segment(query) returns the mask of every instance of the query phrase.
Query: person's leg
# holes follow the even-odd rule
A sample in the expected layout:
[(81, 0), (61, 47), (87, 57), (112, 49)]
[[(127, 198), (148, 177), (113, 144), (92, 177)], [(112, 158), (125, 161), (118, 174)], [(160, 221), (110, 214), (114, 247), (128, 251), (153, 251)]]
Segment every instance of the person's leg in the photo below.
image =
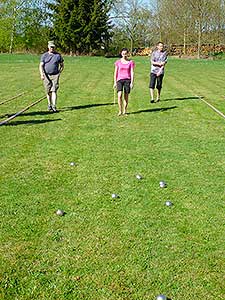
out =
[(48, 110), (52, 110), (52, 92), (48, 92), (47, 95), (48, 106)]
[(52, 91), (52, 98), (51, 96), (52, 100), (52, 110), (55, 111), (56, 111), (57, 98), (57, 94), (55, 90), (53, 93)]
[(122, 91), (118, 91), (118, 107), (119, 109), (118, 116), (122, 115)]
[(118, 101), (118, 110), (119, 108), (118, 116), (122, 115), (122, 98), (123, 86), (123, 82), (124, 81), (121, 80), (117, 81), (117, 85)]
[(162, 74), (158, 76), (157, 79), (157, 100), (155, 101), (159, 102), (160, 100), (161, 90), (162, 88), (163, 74)]
[(159, 102), (160, 100), (161, 88), (157, 88), (157, 97), (156, 102)]
[(52, 83), (49, 78), (50, 77), (45, 76), (47, 77), (45, 77), (43, 82), (46, 93), (47, 100), (48, 104), (48, 109), (49, 111), (52, 110), (52, 93), (51, 91)]
[(123, 114), (125, 115), (127, 113), (128, 101), (130, 90), (130, 88), (131, 80), (127, 79), (125, 80), (124, 81), (124, 99)]
[(56, 112), (57, 96), (57, 91), (59, 87), (59, 74), (55, 75), (53, 75), (51, 76), (52, 82), (52, 86), (51, 90), (52, 94), (52, 109), (55, 113)]
[(127, 110), (128, 104), (129, 93), (125, 93), (124, 91), (124, 103), (123, 110), (123, 114), (126, 114)]
[(153, 103), (154, 103), (154, 89), (152, 88), (150, 88), (150, 102)]
[(154, 103), (154, 92), (156, 81), (156, 76), (157, 78), (156, 74), (152, 73), (150, 75), (150, 82), (149, 86), (150, 90), (150, 102), (153, 103)]

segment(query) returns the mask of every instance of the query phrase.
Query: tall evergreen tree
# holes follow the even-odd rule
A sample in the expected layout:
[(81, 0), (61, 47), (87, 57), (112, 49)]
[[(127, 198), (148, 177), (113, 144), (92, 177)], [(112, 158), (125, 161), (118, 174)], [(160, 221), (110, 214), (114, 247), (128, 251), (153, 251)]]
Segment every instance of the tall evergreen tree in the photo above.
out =
[(109, 31), (110, 26), (108, 21), (109, 1), (107, 0), (56, 0), (54, 4), (51, 5), (53, 21), (54, 33), (56, 39), (59, 43), (62, 49), (67, 52), (71, 52), (88, 53), (99, 49), (106, 44), (109, 38), (110, 38)]

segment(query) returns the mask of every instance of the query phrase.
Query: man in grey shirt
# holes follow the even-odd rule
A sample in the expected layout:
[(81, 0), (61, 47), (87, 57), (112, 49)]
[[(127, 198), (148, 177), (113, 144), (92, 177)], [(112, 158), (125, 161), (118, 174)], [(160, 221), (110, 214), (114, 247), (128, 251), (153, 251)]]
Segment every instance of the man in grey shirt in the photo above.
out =
[(51, 111), (56, 112), (57, 95), (57, 91), (59, 87), (59, 80), (60, 74), (63, 70), (64, 66), (64, 61), (62, 57), (59, 53), (55, 51), (55, 45), (53, 41), (49, 41), (48, 44), (48, 52), (44, 53), (41, 57), (39, 68), (41, 78), (43, 81), (45, 89), (47, 95), (48, 105), (48, 110)]
[(150, 82), (149, 86), (151, 99), (150, 100), (151, 103), (154, 103), (154, 93), (155, 85), (157, 90), (157, 95), (156, 102), (160, 102), (160, 97), (162, 86), (162, 80), (163, 82), (165, 64), (167, 63), (167, 54), (165, 50), (164, 52), (164, 44), (161, 42), (159, 42), (156, 47), (156, 50), (152, 52), (151, 61), (151, 67)]

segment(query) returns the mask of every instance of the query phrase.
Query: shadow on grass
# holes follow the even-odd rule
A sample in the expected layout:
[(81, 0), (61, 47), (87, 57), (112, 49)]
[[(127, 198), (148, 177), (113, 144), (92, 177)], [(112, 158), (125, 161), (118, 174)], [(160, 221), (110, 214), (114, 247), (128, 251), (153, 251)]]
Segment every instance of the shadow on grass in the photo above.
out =
[(103, 104), (99, 103), (99, 104), (97, 103), (95, 104), (89, 104), (83, 105), (73, 106), (67, 107), (63, 107), (60, 109), (57, 110), (60, 111), (69, 111), (82, 109), (86, 109), (94, 107), (105, 106), (110, 105), (114, 105), (114, 103), (101, 103)]
[[(29, 116), (44, 115), (52, 115), (53, 113), (54, 112), (42, 111), (36, 111), (32, 112), (28, 112), (26, 114), (26, 112), (21, 114), (20, 116)], [(14, 115), (16, 113), (8, 113), (4, 115), (1, 115), (0, 118), (7, 117), (7, 118)]]
[(145, 113), (154, 112), (158, 112), (162, 111), (161, 112), (177, 108), (177, 106), (170, 106), (172, 107), (159, 108), (155, 108), (143, 110), (141, 110), (134, 112), (128, 113), (130, 114), (134, 114)]
[(176, 100), (180, 101), (189, 100), (199, 100), (199, 97), (195, 96), (192, 96), (188, 97), (182, 97), (172, 98), (160, 100), (163, 102), (164, 101), (169, 101)]
[[(98, 103), (100, 104), (92, 104), (82, 105), (67, 107), (63, 107), (59, 109), (58, 108), (56, 113), (57, 113), (65, 111), (69, 111), (81, 109), (85, 109), (95, 107), (105, 106), (110, 105), (114, 105), (114, 103), (102, 103), (104, 104)], [(32, 112), (25, 112), (20, 115), (23, 116), (28, 116), (45, 115), (51, 115), (54, 113), (51, 111), (34, 111)], [(16, 113), (7, 113), (5, 114), (0, 116), (0, 118), (9, 117), (15, 114)]]
[(34, 125), (46, 123), (58, 121), (63, 120), (61, 119), (47, 119), (43, 120), (33, 120), (21, 121), (23, 120), (19, 121), (12, 121), (3, 125), (7, 126), (11, 126), (26, 125)]

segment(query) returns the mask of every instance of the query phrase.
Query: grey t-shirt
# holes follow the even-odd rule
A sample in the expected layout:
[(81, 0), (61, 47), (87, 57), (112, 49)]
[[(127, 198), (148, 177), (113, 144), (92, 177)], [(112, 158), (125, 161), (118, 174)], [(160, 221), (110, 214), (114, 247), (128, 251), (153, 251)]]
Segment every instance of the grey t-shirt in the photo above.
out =
[(59, 65), (64, 61), (62, 57), (59, 53), (55, 52), (53, 53), (45, 52), (41, 57), (41, 62), (43, 62), (44, 63), (43, 68), (45, 73), (49, 75), (55, 75), (59, 73)]
[(164, 74), (164, 68), (162, 68), (158, 66), (154, 66), (154, 64), (153, 63), (156, 62), (167, 62), (167, 52), (165, 51), (160, 51), (157, 50), (153, 51), (151, 58), (152, 65), (151, 66), (151, 73), (152, 73), (156, 74), (160, 72), (162, 74)]

